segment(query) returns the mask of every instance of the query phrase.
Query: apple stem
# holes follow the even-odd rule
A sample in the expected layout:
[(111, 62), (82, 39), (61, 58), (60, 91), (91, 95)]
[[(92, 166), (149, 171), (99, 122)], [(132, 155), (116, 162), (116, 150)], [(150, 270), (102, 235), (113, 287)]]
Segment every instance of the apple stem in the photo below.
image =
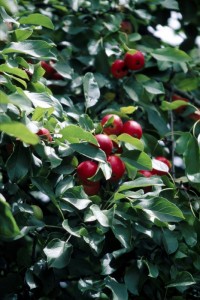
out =
[(124, 42), (123, 44), (123, 48), (128, 51), (134, 50), (135, 49), (130, 49)]

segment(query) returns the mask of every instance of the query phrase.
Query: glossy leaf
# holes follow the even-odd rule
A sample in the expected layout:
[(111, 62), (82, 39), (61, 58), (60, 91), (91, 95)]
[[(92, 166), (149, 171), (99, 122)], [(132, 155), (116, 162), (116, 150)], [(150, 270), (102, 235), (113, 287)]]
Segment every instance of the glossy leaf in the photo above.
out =
[(35, 14), (30, 14), (26, 17), (21, 17), (19, 20), (20, 24), (28, 24), (39, 25), (50, 29), (54, 29), (54, 26), (50, 18), (44, 15), (37, 13), (33, 13)]
[(49, 266), (54, 268), (61, 269), (68, 265), (68, 264), (70, 260), (73, 249), (71, 244), (67, 242), (61, 240), (57, 238), (56, 239), (52, 239), (43, 250), (44, 252), (47, 257), (47, 262)]
[(1, 123), (0, 126), (0, 131), (2, 131), (11, 136), (13, 136), (28, 144), (35, 145), (39, 142), (39, 139), (37, 135), (33, 133), (23, 124), (19, 122), (17, 122), (11, 121), (13, 122), (5, 123)]
[(91, 73), (86, 73), (84, 77), (83, 78), (83, 87), (85, 98), (85, 103), (86, 109), (87, 109), (93, 106), (97, 103), (100, 96), (100, 91), (97, 83), (95, 79), (93, 74)]
[(154, 50), (151, 54), (153, 57), (160, 61), (168, 61), (176, 63), (181, 63), (185, 61), (187, 62), (188, 61), (191, 59), (190, 56), (183, 51), (176, 48), (166, 47), (165, 48), (159, 49)]

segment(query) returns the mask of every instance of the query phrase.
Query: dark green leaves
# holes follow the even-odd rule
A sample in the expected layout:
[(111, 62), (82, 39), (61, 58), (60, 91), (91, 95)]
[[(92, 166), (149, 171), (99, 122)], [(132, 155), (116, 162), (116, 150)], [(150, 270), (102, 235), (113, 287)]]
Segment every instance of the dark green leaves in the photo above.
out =
[(25, 148), (20, 145), (17, 145), (14, 150), (12, 154), (9, 158), (6, 164), (6, 166), (8, 174), (9, 177), (12, 182), (18, 182), (24, 178), (28, 173), (30, 169), (31, 161), (31, 156), (29, 150), (30, 149)]

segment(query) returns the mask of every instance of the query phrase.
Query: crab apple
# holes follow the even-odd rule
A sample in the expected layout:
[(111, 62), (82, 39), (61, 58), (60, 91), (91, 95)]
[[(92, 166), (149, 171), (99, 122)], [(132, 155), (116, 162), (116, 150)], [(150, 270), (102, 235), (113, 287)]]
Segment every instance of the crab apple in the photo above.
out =
[[(171, 168), (171, 162), (166, 158), (162, 156), (158, 156), (154, 158), (156, 159), (154, 160), (157, 160), (165, 164), (166, 164), (169, 169)], [(169, 172), (155, 169), (155, 166), (152, 171), (153, 173), (153, 174), (162, 176), (163, 175), (167, 175), (168, 173)]]
[[(172, 101), (174, 101), (181, 100), (186, 102), (186, 103), (190, 101), (186, 98), (184, 98), (175, 94), (172, 96)], [(185, 109), (187, 105), (182, 105), (173, 111), (177, 112), (175, 113), (182, 113)]]
[(145, 64), (145, 59), (143, 53), (137, 50), (133, 50), (135, 51), (130, 51), (125, 54), (124, 59), (124, 63), (127, 68), (131, 70), (139, 70), (143, 68)]
[(139, 173), (145, 177), (149, 178), (150, 177), (154, 175), (152, 171), (146, 170), (139, 170), (138, 173)]
[(52, 141), (52, 137), (48, 129), (44, 128), (40, 128), (42, 129), (39, 129), (37, 133), (36, 132), (37, 135), (42, 137), (44, 139), (50, 142)]
[(107, 155), (111, 154), (113, 148), (113, 144), (111, 139), (109, 138), (110, 137), (104, 134), (98, 134), (96, 135), (95, 136), (95, 137), (97, 140), (99, 144), (101, 150), (102, 149), (106, 154)]
[(51, 77), (55, 72), (55, 70), (49, 63), (45, 61), (41, 61), (41, 65), (44, 70), (45, 70), (45, 74), (47, 77)]
[(123, 125), (123, 123), (121, 119), (118, 115), (113, 114), (109, 114), (105, 116), (104, 116), (102, 120), (101, 121), (101, 125), (103, 126), (109, 119), (113, 117), (113, 121), (112, 124), (107, 127), (105, 127), (103, 128), (103, 132), (108, 135), (114, 134), (112, 135), (118, 135), (122, 133)]
[(100, 182), (98, 181), (96, 182), (92, 182), (88, 185), (84, 184), (83, 187), (84, 190), (87, 195), (90, 196), (96, 195), (99, 191), (100, 189)]
[(96, 162), (89, 160), (87, 160), (80, 163), (77, 168), (77, 173), (79, 180), (84, 184), (89, 185), (91, 185), (89, 184), (93, 182), (88, 179), (93, 176), (94, 176), (98, 168), (98, 164)]
[(120, 29), (123, 33), (124, 32), (128, 34), (131, 34), (133, 30), (131, 22), (127, 20), (123, 20), (120, 25)]
[(130, 120), (126, 121), (123, 125), (122, 133), (125, 133), (130, 135), (138, 139), (141, 139), (143, 131), (142, 130), (142, 129), (141, 125), (137, 122), (133, 120)]
[(114, 155), (110, 155), (109, 157), (108, 155), (107, 161), (110, 163), (112, 171), (111, 181), (117, 181), (121, 179), (125, 172), (125, 165), (124, 163), (119, 156)]
[(196, 110), (195, 112), (188, 115), (189, 118), (195, 121), (196, 121), (200, 120), (200, 110)]
[(111, 68), (111, 72), (114, 77), (118, 79), (125, 77), (127, 75), (128, 71), (127, 67), (126, 67), (124, 62), (125, 61), (117, 59), (119, 60), (116, 60), (112, 63)]
[(54, 72), (51, 77), (52, 79), (57, 80), (62, 80), (63, 78), (63, 76), (57, 72)]

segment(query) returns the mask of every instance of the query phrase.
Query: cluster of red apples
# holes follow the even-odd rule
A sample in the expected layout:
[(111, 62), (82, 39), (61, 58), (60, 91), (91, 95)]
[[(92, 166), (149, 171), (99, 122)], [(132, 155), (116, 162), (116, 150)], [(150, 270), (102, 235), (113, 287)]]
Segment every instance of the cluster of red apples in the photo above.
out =
[(137, 71), (142, 69), (144, 67), (145, 63), (145, 59), (143, 54), (141, 51), (133, 49), (130, 49), (125, 55), (123, 61), (122, 59), (118, 59), (113, 62), (111, 66), (111, 72), (113, 76), (114, 77), (118, 79), (125, 77), (128, 74), (129, 70), (133, 71)]
[[(100, 149), (104, 151), (107, 157), (107, 161), (110, 165), (112, 172), (111, 177), (108, 181), (115, 182), (120, 180), (123, 176), (126, 170), (125, 165), (120, 156), (123, 151), (121, 147), (111, 139), (111, 136), (117, 136), (123, 133), (129, 134), (129, 135), (138, 139), (142, 138), (143, 131), (141, 125), (137, 122), (133, 120), (129, 120), (124, 122), (122, 120), (118, 115), (112, 114), (108, 114), (102, 118), (101, 123), (103, 128), (103, 132), (99, 134), (95, 135)], [(77, 176), (79, 181), (83, 186), (85, 192), (89, 195), (94, 195), (98, 193), (100, 189), (101, 185), (99, 180), (95, 181), (91, 180), (93, 176), (97, 174), (98, 168), (98, 163), (93, 160), (85, 160), (79, 164), (77, 168)], [(154, 169), (150, 171), (145, 171), (141, 170), (139, 174), (148, 177), (155, 175), (164, 175), (168, 172)], [(170, 162), (164, 157), (157, 157), (156, 159), (166, 164), (169, 169), (171, 166)]]
[[(110, 165), (112, 173), (109, 181), (114, 182), (118, 182), (124, 175), (126, 170), (125, 165), (120, 156), (123, 150), (111, 137), (118, 136), (124, 133), (138, 139), (142, 138), (143, 131), (141, 125), (137, 122), (133, 120), (129, 120), (124, 122), (122, 120), (118, 115), (114, 114), (108, 114), (102, 118), (101, 123), (104, 132), (94, 135), (98, 143), (98, 147), (106, 153), (107, 161)], [(84, 191), (90, 196), (98, 194), (101, 186), (100, 180), (91, 180), (96, 174), (98, 170), (99, 166), (97, 161), (91, 160), (83, 160), (77, 167), (77, 176), (79, 181), (83, 186)], [(154, 159), (166, 165), (166, 170), (157, 169), (156, 168), (156, 164), (151, 171), (147, 170), (139, 170), (138, 173), (145, 177), (150, 177), (154, 175), (162, 176), (167, 174), (171, 167), (170, 161), (166, 158), (162, 156), (159, 156)], [(52, 142), (52, 136), (47, 128), (40, 128), (37, 133), (40, 138), (49, 142)]]

